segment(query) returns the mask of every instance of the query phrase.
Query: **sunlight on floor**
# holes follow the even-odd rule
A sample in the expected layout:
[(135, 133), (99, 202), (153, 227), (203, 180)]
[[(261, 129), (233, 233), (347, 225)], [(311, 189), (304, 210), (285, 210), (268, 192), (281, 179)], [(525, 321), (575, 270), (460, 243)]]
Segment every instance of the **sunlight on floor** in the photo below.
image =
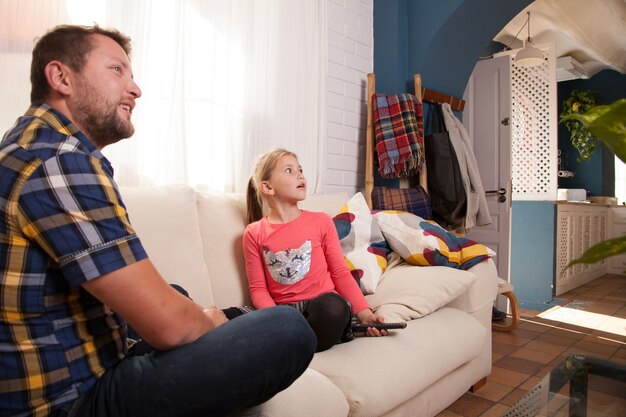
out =
[(623, 336), (626, 336), (626, 319), (571, 308), (558, 306), (537, 315), (551, 321), (566, 323), (611, 333)]

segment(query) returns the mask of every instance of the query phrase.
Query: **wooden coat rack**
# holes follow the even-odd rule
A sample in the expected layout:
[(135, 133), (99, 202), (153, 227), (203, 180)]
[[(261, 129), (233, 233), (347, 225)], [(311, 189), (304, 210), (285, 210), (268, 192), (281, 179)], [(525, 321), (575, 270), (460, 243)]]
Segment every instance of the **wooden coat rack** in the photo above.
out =
[[(375, 144), (375, 139), (372, 101), (372, 97), (375, 93), (375, 73), (369, 73), (367, 78), (368, 82), (367, 117), (366, 146), (365, 181), (365, 199), (371, 210), (372, 206), (371, 194), (374, 188)], [(437, 104), (449, 103), (453, 111), (463, 111), (465, 104), (464, 100), (433, 90), (422, 86), (421, 74), (415, 74), (413, 78), (415, 95), (420, 103), (425, 102)], [(427, 174), (426, 165), (423, 170), (419, 175), (418, 183), (427, 191)], [(401, 179), (401, 188), (405, 188), (409, 181)]]
[[(452, 110), (461, 112), (464, 110), (465, 102), (464, 100), (433, 90), (424, 87), (422, 90), (422, 97), (423, 101), (436, 104), (441, 104), (446, 103), (450, 104)], [(419, 75), (415, 75), (415, 77), (419, 77)]]

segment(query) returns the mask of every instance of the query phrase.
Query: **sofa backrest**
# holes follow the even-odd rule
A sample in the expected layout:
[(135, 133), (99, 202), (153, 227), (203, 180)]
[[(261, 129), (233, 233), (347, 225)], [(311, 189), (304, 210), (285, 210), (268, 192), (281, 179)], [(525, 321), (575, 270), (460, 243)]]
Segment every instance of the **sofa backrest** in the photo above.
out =
[[(128, 211), (131, 222), (154, 264), (167, 281), (183, 286), (197, 303), (204, 306), (215, 305), (221, 308), (250, 304), (242, 247), (242, 238), (246, 218), (245, 195), (229, 193), (197, 192), (191, 187), (183, 185), (173, 185), (147, 188), (120, 187), (120, 191)], [(350, 198), (345, 192), (332, 194), (310, 195), (299, 205), (302, 209), (325, 212), (333, 217)]]
[(216, 304), (222, 308), (234, 306), (250, 305), (245, 267), (243, 260), (242, 238), (245, 227), (246, 211), (245, 195), (241, 194), (215, 193), (198, 193), (198, 211), (200, 223), (200, 233), (203, 245), (203, 257), (206, 262)]
[(175, 283), (184, 287), (198, 304), (206, 306), (215, 304), (211, 283), (206, 262), (205, 263), (199, 224), (196, 193), (193, 188), (182, 185), (140, 188), (120, 187), (120, 192), (131, 222), (151, 260), (164, 278), (170, 283)]

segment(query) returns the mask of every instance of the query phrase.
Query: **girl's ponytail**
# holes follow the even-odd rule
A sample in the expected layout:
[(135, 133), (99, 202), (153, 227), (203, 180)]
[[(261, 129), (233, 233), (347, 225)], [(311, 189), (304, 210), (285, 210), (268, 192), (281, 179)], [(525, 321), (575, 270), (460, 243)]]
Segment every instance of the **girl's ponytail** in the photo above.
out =
[(251, 176), (248, 182), (246, 197), (247, 209), (247, 223), (249, 224), (259, 220), (263, 217), (263, 209), (261, 204), (259, 200), (256, 188), (254, 184), (254, 178)]

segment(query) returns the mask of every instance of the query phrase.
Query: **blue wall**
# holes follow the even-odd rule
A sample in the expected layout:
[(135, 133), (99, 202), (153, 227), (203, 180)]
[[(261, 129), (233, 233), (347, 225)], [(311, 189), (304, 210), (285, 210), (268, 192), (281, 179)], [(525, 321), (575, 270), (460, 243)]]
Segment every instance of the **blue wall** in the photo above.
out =
[[(603, 146), (598, 147), (590, 159), (582, 163), (576, 162), (579, 156), (577, 150), (570, 144), (569, 133), (563, 124), (559, 124), (558, 132), (563, 168), (575, 173), (574, 178), (559, 178), (559, 188), (583, 188), (589, 191), (591, 195), (603, 195), (614, 196), (614, 155)], [(562, 82), (558, 84), (559, 114), (562, 110), (562, 102), (567, 99), (573, 90), (593, 90), (601, 102), (609, 104), (618, 99), (626, 97), (626, 75), (612, 70), (603, 70), (587, 80), (582, 79)]]
[(511, 226), (511, 259), (510, 263), (511, 275), (511, 282), (514, 287), (520, 306), (526, 309), (543, 311), (551, 307), (553, 290), (552, 285), (554, 276), (556, 207), (553, 202), (525, 201), (512, 201), (512, 210), (515, 214)]
[(376, 75), (377, 91), (393, 94), (404, 92), (413, 92), (412, 74), (421, 73), (425, 86), (454, 96), (461, 97), (475, 64), (490, 44), (492, 39), (511, 19), (533, 1), (530, 0), (374, 0), (374, 71)]
[[(462, 96), (475, 64), (491, 45), (493, 37), (520, 11), (533, 1), (531, 0), (374, 0), (374, 72), (376, 76), (376, 91), (388, 94), (396, 94), (405, 92), (414, 93), (413, 75), (418, 73), (422, 75), (423, 85), (441, 92), (458, 97)], [(375, 171), (375, 184), (392, 187), (397, 186), (397, 179), (381, 179)]]

